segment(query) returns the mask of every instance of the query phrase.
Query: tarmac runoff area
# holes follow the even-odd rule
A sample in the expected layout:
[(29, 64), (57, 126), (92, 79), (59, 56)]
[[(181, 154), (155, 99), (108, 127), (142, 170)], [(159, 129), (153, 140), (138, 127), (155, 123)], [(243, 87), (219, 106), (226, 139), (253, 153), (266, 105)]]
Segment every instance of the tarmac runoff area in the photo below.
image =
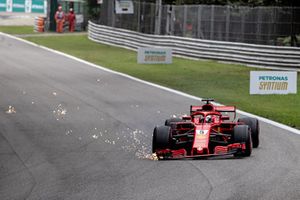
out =
[(33, 26), (34, 24), (34, 18), (38, 16), (44, 16), (46, 15), (35, 13), (16, 13), (0, 12), (0, 26)]

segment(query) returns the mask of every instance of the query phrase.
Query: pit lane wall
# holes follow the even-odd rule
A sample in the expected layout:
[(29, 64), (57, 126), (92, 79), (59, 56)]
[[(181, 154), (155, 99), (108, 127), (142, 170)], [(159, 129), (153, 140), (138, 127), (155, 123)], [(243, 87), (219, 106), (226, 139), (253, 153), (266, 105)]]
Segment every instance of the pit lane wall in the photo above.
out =
[(0, 0), (0, 12), (5, 12), (24, 13), (37, 13), (46, 14), (47, 12), (47, 0)]
[(265, 45), (258, 45), (242, 43), (238, 43), (218, 41), (189, 38), (163, 35), (157, 35), (145, 34), (123, 29), (100, 25), (89, 21), (88, 30), (88, 38), (96, 42), (115, 45), (136, 50), (140, 47), (148, 47), (152, 46), (157, 47), (165, 47), (173, 49), (173, 54), (175, 55), (201, 59), (210, 59), (228, 62), (239, 63), (253, 66), (270, 67), (276, 67), (284, 69), (292, 68), (296, 68), (300, 70), (300, 48), (294, 47), (271, 46)]

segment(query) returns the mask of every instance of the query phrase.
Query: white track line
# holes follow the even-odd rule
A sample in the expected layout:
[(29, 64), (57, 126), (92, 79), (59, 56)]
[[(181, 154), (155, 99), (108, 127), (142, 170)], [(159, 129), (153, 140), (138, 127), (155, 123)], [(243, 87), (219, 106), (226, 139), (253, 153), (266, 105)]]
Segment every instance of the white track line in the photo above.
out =
[[(202, 98), (201, 98), (191, 95), (172, 89), (156, 84), (142, 80), (132, 76), (122, 73), (114, 71), (98, 65), (89, 62), (81, 59), (56, 50), (51, 49), (20, 38), (7, 34), (0, 32), (0, 35), (3, 35), (8, 37), (34, 46), (66, 57), (72, 59), (90, 66), (96, 68), (100, 69), (104, 71), (119, 75), (130, 79), (138, 82), (158, 88), (172, 93), (196, 100), (201, 101)], [(239, 110), (237, 110), (237, 113), (249, 117), (254, 117), (258, 119), (263, 122), (267, 123), (290, 132), (300, 135), (300, 130), (296, 129), (280, 123), (256, 115)]]

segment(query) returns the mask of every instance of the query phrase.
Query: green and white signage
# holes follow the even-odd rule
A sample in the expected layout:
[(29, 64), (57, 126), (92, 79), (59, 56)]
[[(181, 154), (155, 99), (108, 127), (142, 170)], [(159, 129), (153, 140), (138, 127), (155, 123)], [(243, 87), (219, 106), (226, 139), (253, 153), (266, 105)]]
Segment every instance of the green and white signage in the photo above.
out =
[(12, 8), (13, 4), (13, 0), (7, 0), (6, 3), (6, 11), (8, 12), (12, 12), (13, 11)]
[(47, 9), (47, 1), (41, 0), (32, 0), (31, 11), (33, 13), (44, 13), (42, 12), (46, 13)]
[(12, 3), (13, 3), (12, 6), (12, 12), (25, 12), (25, 0), (13, 0)]
[(0, 0), (0, 12), (6, 11), (6, 0)]
[(47, 13), (47, 0), (0, 0), (0, 12), (16, 12), (35, 13)]

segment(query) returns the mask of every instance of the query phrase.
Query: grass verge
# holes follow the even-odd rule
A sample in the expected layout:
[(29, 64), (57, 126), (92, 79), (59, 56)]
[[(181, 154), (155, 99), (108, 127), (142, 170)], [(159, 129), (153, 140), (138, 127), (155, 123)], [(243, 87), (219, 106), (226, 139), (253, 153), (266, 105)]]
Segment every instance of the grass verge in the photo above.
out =
[[(251, 70), (260, 70), (239, 65), (225, 64), (212, 61), (197, 61), (179, 58), (174, 58), (173, 64), (167, 65), (153, 65), (137, 64), (136, 57), (136, 52), (124, 49), (96, 43), (91, 41), (85, 36), (52, 36), (50, 37), (30, 37), (25, 39), (41, 45), (67, 53), (99, 65), (121, 72), (155, 83), (201, 97), (212, 97), (218, 102), (228, 105), (236, 105), (239, 109), (277, 121), (296, 128), (300, 129), (300, 94), (278, 95), (249, 95), (249, 74)], [(298, 88), (300, 88), (300, 78), (298, 75)]]
[(36, 32), (34, 32), (33, 26), (0, 26), (0, 32), (4, 32), (4, 33), (17, 35), (22, 34), (36, 34)]

